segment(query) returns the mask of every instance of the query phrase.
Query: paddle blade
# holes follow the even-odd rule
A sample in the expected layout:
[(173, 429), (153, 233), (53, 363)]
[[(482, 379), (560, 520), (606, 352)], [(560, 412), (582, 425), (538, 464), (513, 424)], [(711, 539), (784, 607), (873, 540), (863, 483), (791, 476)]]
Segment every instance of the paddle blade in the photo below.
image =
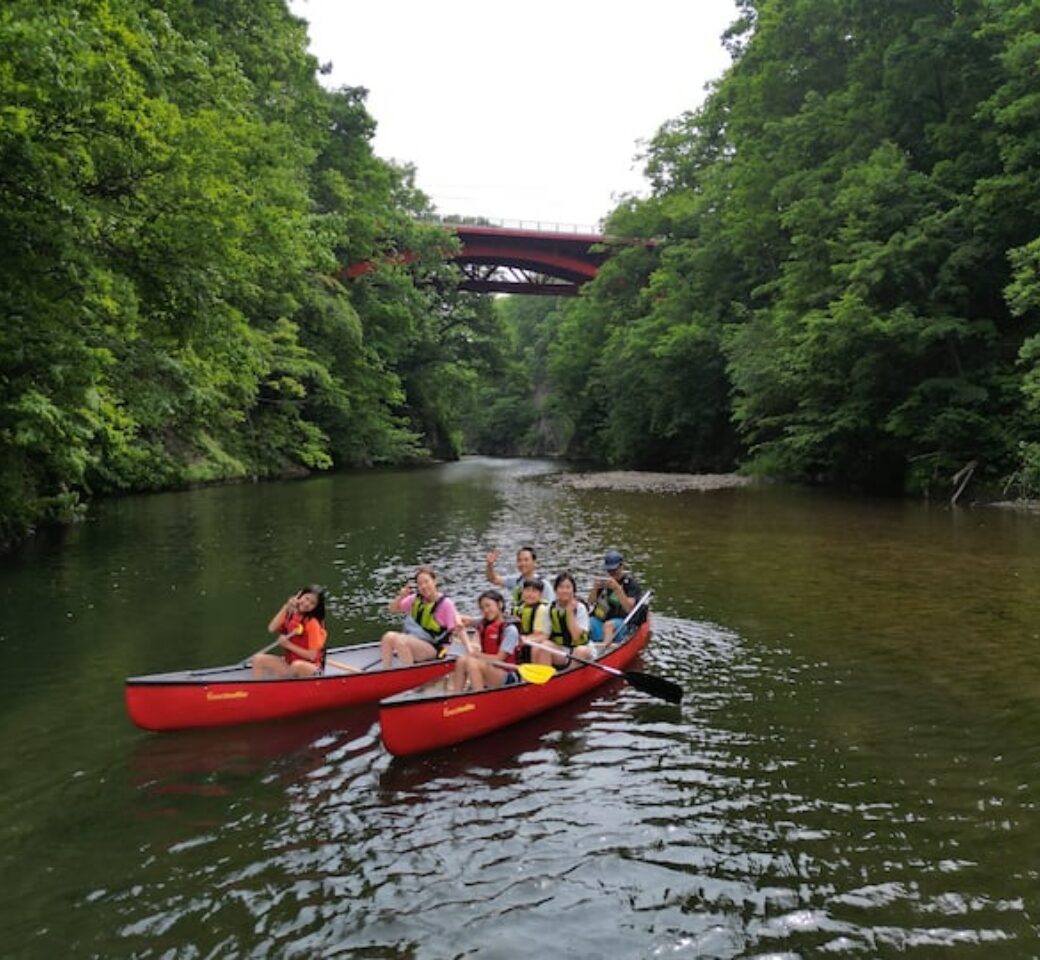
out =
[(636, 689), (674, 704), (679, 704), (683, 698), (684, 692), (681, 686), (664, 678), (636, 671), (623, 671), (624, 679)]
[(531, 683), (538, 684), (543, 684), (549, 681), (556, 673), (555, 668), (547, 664), (525, 664), (519, 664), (518, 671), (523, 679)]

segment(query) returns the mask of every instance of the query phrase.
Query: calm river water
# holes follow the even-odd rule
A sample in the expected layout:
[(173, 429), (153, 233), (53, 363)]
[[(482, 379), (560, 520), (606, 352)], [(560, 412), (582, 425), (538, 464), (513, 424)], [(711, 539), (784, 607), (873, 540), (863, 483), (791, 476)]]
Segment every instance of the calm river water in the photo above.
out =
[[(0, 903), (0, 954), (13, 957), (684, 958), (912, 957), (1022, 958), (1040, 956), (1040, 516), (850, 499), (777, 487), (667, 494), (572, 490), (553, 483), (551, 463), (473, 459), (447, 466), (123, 499), (102, 504), (61, 542), (42, 540), (0, 562), (5, 669), (0, 676), (0, 864), (7, 879)], [(392, 622), (383, 605), (419, 561), (432, 563), (464, 609), (483, 588), (483, 555), (492, 546), (504, 550), (503, 571), (519, 543), (535, 542), (549, 571), (570, 567), (585, 585), (607, 546), (619, 547), (637, 576), (656, 589), (654, 637), (638, 668), (682, 682), (688, 699), (676, 708), (618, 684), (499, 735), (403, 762), (381, 748), (374, 710), (359, 709), (234, 730), (154, 735), (135, 730), (124, 714), (122, 682), (127, 675), (234, 662), (267, 643), (266, 623), (288, 593), (309, 579), (330, 585), (332, 644), (371, 641)]]

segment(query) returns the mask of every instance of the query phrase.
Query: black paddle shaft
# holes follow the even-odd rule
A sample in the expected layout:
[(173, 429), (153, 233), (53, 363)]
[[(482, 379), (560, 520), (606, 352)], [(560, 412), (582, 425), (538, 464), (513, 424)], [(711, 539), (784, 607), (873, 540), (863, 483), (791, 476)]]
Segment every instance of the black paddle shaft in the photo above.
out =
[(624, 671), (593, 661), (586, 661), (579, 658), (572, 658), (578, 662), (598, 669), (623, 679), (635, 688), (641, 691), (676, 704), (681, 702), (684, 692), (680, 685), (661, 677), (636, 671)]
[[(598, 669), (626, 681), (636, 689), (669, 702), (677, 704), (681, 702), (684, 692), (681, 686), (664, 678), (636, 671), (625, 671), (590, 660), (575, 657), (568, 651), (558, 650), (524, 639), (526, 644), (557, 653), (564, 652), (571, 661)], [(628, 614), (614, 639), (615, 644), (632, 629), (634, 618), (639, 610), (647, 606), (652, 595), (652, 591), (646, 591)]]

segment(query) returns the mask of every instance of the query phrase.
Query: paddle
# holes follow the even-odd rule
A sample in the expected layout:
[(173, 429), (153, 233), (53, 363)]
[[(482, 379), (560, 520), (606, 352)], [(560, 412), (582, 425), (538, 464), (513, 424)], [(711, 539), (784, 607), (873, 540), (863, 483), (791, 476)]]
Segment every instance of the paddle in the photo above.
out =
[(575, 657), (563, 648), (550, 646), (524, 639), (526, 645), (553, 653), (566, 655), (568, 659), (597, 669), (623, 679), (638, 690), (673, 703), (680, 703), (684, 692), (681, 686), (664, 678), (636, 671), (623, 671), (595, 661)]
[(546, 683), (556, 675), (556, 671), (553, 666), (546, 664), (525, 663), (517, 665), (482, 657), (494, 665), (505, 670), (519, 673), (520, 677), (531, 683), (540, 685)]
[(252, 662), (255, 657), (269, 652), (279, 645), (282, 638), (281, 634), (277, 639), (259, 651), (255, 653), (241, 662), (240, 666), (244, 668), (252, 666)]
[(294, 635), (293, 633), (288, 635), (281, 635), (271, 643), (242, 661), (238, 664), (224, 667), (209, 668), (189, 671), (190, 676), (202, 676), (212, 674), (224, 673), (232, 669), (243, 669), (251, 667), (255, 657), (269, 652), (279, 645), (281, 640), (285, 637)]
[(360, 673), (365, 672), (360, 668), (335, 659), (328, 657), (325, 658), (325, 663), (345, 672)]
[[(621, 678), (638, 690), (672, 703), (680, 704), (684, 692), (681, 686), (664, 678), (636, 671), (624, 671), (597, 662), (576, 657), (565, 648), (557, 646), (549, 646), (523, 638), (526, 645), (544, 650), (551, 653), (566, 655), (569, 660), (592, 667)], [(625, 618), (613, 642), (618, 644), (631, 629), (634, 615), (649, 602), (653, 591), (646, 591)]]

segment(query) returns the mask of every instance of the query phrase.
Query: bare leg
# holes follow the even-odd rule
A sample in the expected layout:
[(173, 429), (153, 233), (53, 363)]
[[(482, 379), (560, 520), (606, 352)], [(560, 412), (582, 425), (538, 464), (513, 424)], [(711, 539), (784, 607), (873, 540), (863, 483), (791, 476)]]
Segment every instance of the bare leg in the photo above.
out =
[(420, 638), (398, 632), (391, 631), (384, 634), (381, 640), (381, 654), (382, 664), (385, 669), (389, 669), (392, 665), (393, 656), (396, 655), (402, 665), (411, 665), (417, 661), (435, 659), (437, 651), (432, 644)]
[(558, 666), (564, 666), (568, 661), (567, 655), (563, 652), (559, 653), (553, 652), (539, 648), (531, 648), (531, 662), (535, 664)]
[(502, 686), (505, 682), (507, 671), (490, 663), (485, 662), (480, 664), (481, 670), (481, 675), (484, 686), (489, 689), (494, 689)]
[(456, 661), (453, 671), (447, 682), (447, 688), (448, 692), (461, 692), (464, 690), (466, 681), (466, 657), (460, 657)]
[(252, 675), (257, 678), (272, 677), (284, 677), (289, 676), (289, 668), (283, 657), (269, 654), (256, 654), (252, 660)]
[(394, 640), (396, 633), (392, 631), (385, 632), (380, 640), (381, 654), (381, 664), (384, 669), (389, 669), (391, 665), (395, 647)]

